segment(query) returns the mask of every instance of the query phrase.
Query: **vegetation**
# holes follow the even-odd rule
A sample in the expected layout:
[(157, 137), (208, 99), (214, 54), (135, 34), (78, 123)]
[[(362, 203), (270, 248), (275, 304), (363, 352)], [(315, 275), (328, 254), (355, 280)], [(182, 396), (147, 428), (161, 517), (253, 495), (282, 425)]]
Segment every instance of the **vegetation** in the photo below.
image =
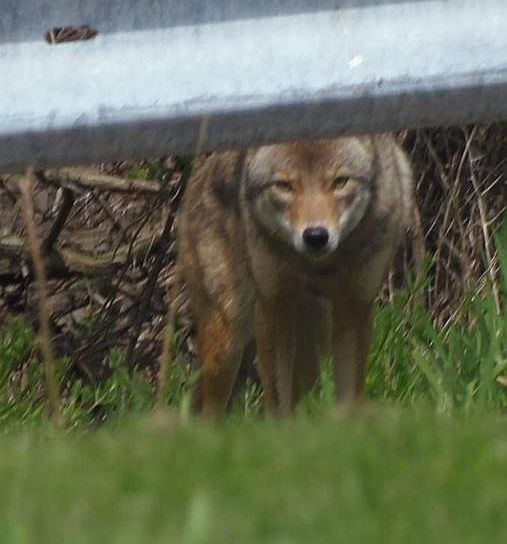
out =
[(104, 428), (88, 436), (27, 432), (3, 438), (0, 453), (0, 541), (11, 544), (38, 543), (54, 544), (72, 542), (221, 544), (225, 542), (290, 544), (326, 542), (341, 543), (390, 542), (394, 544), (440, 542), (448, 544), (503, 543), (507, 534), (505, 507), (507, 500), (507, 446), (504, 420), (496, 417), (453, 419), (373, 407), (352, 418), (337, 414), (308, 419), (302, 416), (283, 423), (245, 420), (239, 425), (231, 420), (219, 426), (194, 421), (189, 426), (169, 418), (124, 421), (118, 428)]

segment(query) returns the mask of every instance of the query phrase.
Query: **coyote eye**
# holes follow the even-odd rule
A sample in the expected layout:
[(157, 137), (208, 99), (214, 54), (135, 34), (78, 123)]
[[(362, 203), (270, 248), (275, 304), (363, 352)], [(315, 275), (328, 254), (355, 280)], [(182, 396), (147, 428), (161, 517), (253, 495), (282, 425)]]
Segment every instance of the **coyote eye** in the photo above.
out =
[(293, 188), (291, 183), (287, 181), (283, 180), (276, 180), (272, 182), (272, 186), (276, 189), (281, 192), (287, 193), (291, 193), (293, 192)]
[(333, 189), (336, 190), (340, 190), (344, 188), (349, 182), (352, 179), (348, 176), (339, 176), (334, 179), (333, 184)]

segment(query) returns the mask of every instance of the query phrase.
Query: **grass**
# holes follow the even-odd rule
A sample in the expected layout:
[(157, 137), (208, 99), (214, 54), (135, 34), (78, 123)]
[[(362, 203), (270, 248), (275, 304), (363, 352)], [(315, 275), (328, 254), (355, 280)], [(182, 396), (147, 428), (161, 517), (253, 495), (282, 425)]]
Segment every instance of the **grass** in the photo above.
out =
[[(340, 413), (335, 407), (333, 383), (329, 366), (324, 364), (319, 387), (303, 402), (294, 418), (281, 422), (260, 419), (260, 390), (252, 383), (234, 402), (232, 416), (220, 426), (189, 418), (188, 389), (195, 377), (183, 366), (173, 366), (168, 380), (166, 414), (153, 413), (154, 393), (142, 371), (126, 372), (122, 352), (114, 349), (109, 353), (110, 377), (99, 385), (73, 379), (70, 360), (58, 361), (58, 378), (64, 390), (62, 409), (65, 428), (57, 432), (47, 421), (43, 368), (38, 358), (33, 331), (21, 321), (13, 321), (0, 334), (0, 428), (3, 432), (0, 453), (0, 543), (175, 542), (184, 544), (226, 542), (287, 544), (321, 542), (466, 543), (507, 541), (507, 440), (505, 413), (507, 405), (507, 306), (497, 311), (491, 289), (468, 295), (456, 319), (445, 327), (437, 328), (421, 303), (423, 283), (399, 292), (391, 304), (379, 304), (367, 383), (368, 404), (355, 414)], [(498, 239), (503, 301), (507, 292), (507, 228)], [(105, 418), (106, 422), (96, 431), (95, 424)]]
[(484, 296), (470, 295), (463, 304), (459, 317), (443, 329), (435, 326), (427, 312), (421, 307), (416, 291), (407, 290), (399, 293), (392, 304), (382, 307), (376, 316), (376, 333), (371, 354), (367, 384), (370, 398), (395, 400), (408, 407), (423, 402), (444, 413), (498, 410), (506, 408), (507, 394), (497, 379), (507, 374), (507, 309), (497, 313), (493, 296), (491, 292)]
[(502, 417), (455, 419), (425, 413), (401, 412), (374, 405), (354, 417), (328, 414), (317, 419), (302, 416), (283, 423), (247, 420), (241, 426), (232, 421), (216, 426), (195, 421), (185, 425), (173, 420), (135, 419), (88, 435), (39, 433), (21, 433), (4, 438), (0, 456), (0, 542), (16, 544), (36, 543), (135, 542), (196, 544), (234, 542), (248, 543), (385, 542), (505, 543), (507, 536), (507, 437)]

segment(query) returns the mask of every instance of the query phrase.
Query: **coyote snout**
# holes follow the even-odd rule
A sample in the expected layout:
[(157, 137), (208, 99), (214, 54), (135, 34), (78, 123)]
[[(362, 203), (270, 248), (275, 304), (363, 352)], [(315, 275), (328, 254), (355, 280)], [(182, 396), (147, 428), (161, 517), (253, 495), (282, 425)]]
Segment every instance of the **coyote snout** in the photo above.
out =
[(300, 397), (312, 388), (317, 380), (321, 358), (329, 355), (333, 357), (337, 393), (340, 400), (349, 401), (359, 397), (363, 386), (372, 320), (372, 307), (390, 258), (395, 251), (413, 205), (411, 168), (405, 155), (390, 135), (379, 135), (283, 145), (266, 146), (243, 153), (235, 152), (218, 153), (198, 160), (183, 201), (178, 232), (179, 270), (187, 285), (196, 326), (198, 354), (203, 368), (198, 400), (206, 413), (220, 414), (225, 411), (245, 346), (254, 339), (266, 410), (289, 412)]
[(328, 228), (318, 225), (320, 226), (314, 226), (306, 227), (303, 231), (301, 237), (298, 236), (298, 240), (302, 239), (303, 243), (304, 249), (318, 253), (335, 249), (337, 244), (334, 240), (330, 241), (330, 237)]

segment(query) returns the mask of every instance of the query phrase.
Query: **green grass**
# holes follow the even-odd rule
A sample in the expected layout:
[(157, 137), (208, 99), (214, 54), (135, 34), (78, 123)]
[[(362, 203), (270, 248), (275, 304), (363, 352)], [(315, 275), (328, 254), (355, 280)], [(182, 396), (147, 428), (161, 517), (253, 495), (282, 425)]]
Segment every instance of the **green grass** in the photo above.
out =
[(241, 426), (232, 421), (217, 426), (196, 421), (186, 423), (148, 419), (133, 421), (87, 435), (17, 434), (4, 438), (0, 452), (0, 543), (132, 543), (136, 542), (192, 544), (205, 543), (362, 543), (370, 542), (415, 543), (502, 543), (507, 541), (507, 439), (505, 419), (492, 417), (457, 420), (435, 415), (400, 412), (372, 405), (364, 413), (348, 416), (299, 417), (283, 423), (247, 420)]
[(421, 306), (417, 288), (400, 292), (392, 303), (384, 306), (376, 313), (375, 334), (370, 359), (367, 388), (370, 398), (396, 401), (406, 406), (426, 403), (445, 413), (467, 413), (473, 411), (503, 410), (507, 407), (507, 391), (497, 380), (507, 374), (507, 306), (498, 314), (492, 293), (468, 296), (463, 303), (459, 317), (443, 329), (435, 326), (427, 312)]

